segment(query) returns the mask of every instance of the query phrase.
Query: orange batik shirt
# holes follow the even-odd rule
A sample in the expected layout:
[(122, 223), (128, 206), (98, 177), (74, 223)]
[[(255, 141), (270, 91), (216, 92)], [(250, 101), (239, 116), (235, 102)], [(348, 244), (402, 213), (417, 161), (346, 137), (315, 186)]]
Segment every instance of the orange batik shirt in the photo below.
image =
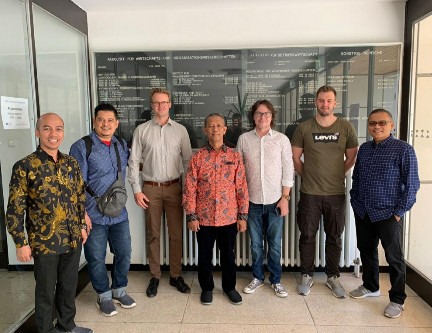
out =
[(237, 220), (247, 220), (247, 216), (249, 204), (249, 199), (245, 174), (243, 163), (239, 153), (224, 145), (219, 151), (214, 150), (210, 145), (206, 145), (197, 153), (191, 159), (186, 176), (183, 198), (183, 204), (186, 214), (188, 222), (191, 221), (199, 220), (200, 225), (218, 227), (232, 224), (237, 222)]

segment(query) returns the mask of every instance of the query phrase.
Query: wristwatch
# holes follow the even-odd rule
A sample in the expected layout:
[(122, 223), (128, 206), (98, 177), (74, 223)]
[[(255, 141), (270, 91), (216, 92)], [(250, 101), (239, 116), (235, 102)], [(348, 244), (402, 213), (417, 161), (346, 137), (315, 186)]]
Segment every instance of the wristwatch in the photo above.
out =
[(87, 224), (81, 224), (81, 230), (87, 230)]
[(287, 200), (288, 202), (290, 200), (290, 196), (288, 195), (283, 195), (283, 193), (281, 197)]

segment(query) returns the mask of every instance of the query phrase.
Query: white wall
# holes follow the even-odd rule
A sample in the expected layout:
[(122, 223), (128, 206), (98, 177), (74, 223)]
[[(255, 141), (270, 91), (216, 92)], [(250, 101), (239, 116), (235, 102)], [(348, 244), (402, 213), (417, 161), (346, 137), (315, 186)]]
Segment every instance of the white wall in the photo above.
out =
[(333, 0), (321, 1), (315, 0), (279, 1), (271, 0), (265, 1), (251, 0), (248, 7), (245, 2), (233, 0), (229, 3), (222, 2), (221, 6), (215, 6), (219, 1), (201, 1), (198, 8), (180, 8), (181, 1), (177, 1), (179, 8), (165, 8), (161, 6), (160, 10), (116, 12), (88, 12), (90, 51), (140, 51), (202, 49), (218, 49), (264, 47), (276, 47), (302, 45), (321, 45), (402, 42), (404, 33), (405, 0), (394, 1), (372, 0), (357, 1), (349, 0)]
[[(159, 9), (155, 9), (159, 2), (147, 10), (123, 11), (88, 11), (89, 37), (90, 52), (113, 51), (142, 51), (204, 49), (234, 49), (267, 47), (337, 45), (347, 44), (352, 45), (397, 42), (403, 42), (404, 37), (405, 1), (387, 0), (298, 0), (294, 1), (288, 0), (208, 1), (202, 0), (197, 7), (190, 6), (190, 1), (176, 1), (175, 8), (162, 2)], [(136, 206), (131, 195), (128, 206), (132, 234), (133, 264), (144, 263), (143, 214)], [(381, 252), (380, 261), (385, 263)]]

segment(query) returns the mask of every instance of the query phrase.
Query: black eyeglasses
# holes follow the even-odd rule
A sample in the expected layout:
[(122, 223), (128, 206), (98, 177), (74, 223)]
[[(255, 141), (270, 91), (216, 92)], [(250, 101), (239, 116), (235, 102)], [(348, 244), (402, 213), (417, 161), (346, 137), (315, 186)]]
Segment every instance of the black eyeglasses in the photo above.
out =
[(166, 101), (162, 101), (160, 102), (151, 102), (152, 105), (157, 106), (163, 106), (163, 107), (168, 105), (170, 102)]
[(370, 127), (375, 127), (377, 125), (381, 126), (385, 126), (392, 121), (381, 120), (379, 121), (369, 121), (368, 124)]
[(268, 111), (270, 112), (260, 112), (256, 111), (254, 115), (255, 116), (258, 118), (262, 117), (267, 118), (271, 117), (272, 113), (273, 112)]

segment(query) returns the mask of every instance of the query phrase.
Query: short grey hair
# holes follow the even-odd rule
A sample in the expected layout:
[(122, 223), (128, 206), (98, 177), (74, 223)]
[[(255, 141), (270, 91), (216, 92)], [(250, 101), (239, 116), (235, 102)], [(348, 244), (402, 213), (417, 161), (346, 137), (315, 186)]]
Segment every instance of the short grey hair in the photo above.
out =
[(224, 120), (224, 126), (226, 126), (226, 120), (224, 116), (219, 113), (212, 113), (208, 115), (207, 115), (204, 121), (204, 127), (208, 126), (207, 125), (208, 119), (211, 117), (215, 116), (219, 117)]

